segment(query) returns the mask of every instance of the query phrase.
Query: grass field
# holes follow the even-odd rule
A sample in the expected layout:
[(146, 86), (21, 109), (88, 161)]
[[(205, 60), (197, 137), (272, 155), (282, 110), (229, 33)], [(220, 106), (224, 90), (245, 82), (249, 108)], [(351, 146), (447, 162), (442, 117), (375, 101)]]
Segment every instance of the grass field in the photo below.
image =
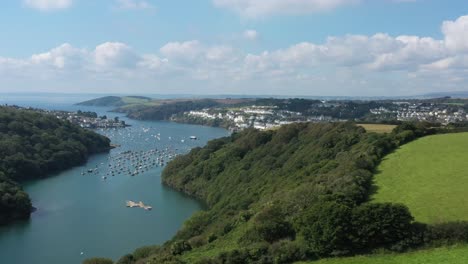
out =
[(392, 202), (406, 204), (417, 221), (428, 223), (435, 223), (460, 220), (468, 220), (468, 133), (460, 133), (458, 134), (450, 134), (430, 136), (419, 139), (403, 146), (399, 149), (386, 157), (378, 168), (378, 172), (375, 177), (375, 183), (377, 187), (377, 191), (373, 198), (374, 202)]
[(396, 126), (396, 125), (378, 124), (358, 124), (358, 126), (360, 126), (364, 128), (367, 132), (384, 133), (388, 133), (392, 131)]
[(367, 256), (362, 256), (347, 258), (328, 259), (315, 262), (307, 262), (310, 264), (464, 264), (468, 263), (468, 246), (464, 245), (465, 246), (457, 246), (449, 248), (441, 248), (402, 254), (387, 254)]

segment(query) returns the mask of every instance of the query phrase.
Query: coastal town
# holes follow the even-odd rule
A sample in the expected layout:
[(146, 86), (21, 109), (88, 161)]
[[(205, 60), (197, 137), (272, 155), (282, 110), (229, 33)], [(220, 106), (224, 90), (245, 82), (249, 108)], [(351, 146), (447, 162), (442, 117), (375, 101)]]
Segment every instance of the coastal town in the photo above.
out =
[(107, 118), (107, 116), (97, 116), (97, 114), (93, 112), (83, 112), (79, 110), (76, 112), (52, 111), (50, 112), (58, 118), (63, 120), (67, 120), (72, 123), (80, 126), (84, 128), (92, 129), (96, 129), (100, 128), (104, 129), (115, 128), (124, 128), (128, 126), (125, 121), (121, 120), (117, 117), (113, 118)]
[(366, 101), (316, 101), (310, 104), (307, 109), (300, 112), (287, 110), (274, 105), (253, 105), (235, 108), (220, 107), (206, 108), (199, 110), (186, 111), (180, 115), (173, 116), (172, 121), (179, 122), (184, 122), (225, 127), (233, 131), (237, 131), (249, 128), (255, 128), (261, 130), (273, 129), (286, 124), (302, 122), (312, 122), (316, 123), (327, 122), (342, 122), (346, 121), (367, 122), (388, 122), (392, 123), (404, 121), (423, 121), (447, 125), (453, 123), (457, 123), (468, 122), (468, 116), (465, 103), (449, 103), (435, 99), (436, 100), (418, 100), (400, 101), (396, 100)]
[(424, 121), (446, 125), (453, 123), (468, 122), (468, 115), (465, 109), (462, 106), (464, 105), (450, 104), (423, 103), (421, 102), (402, 102), (398, 101), (393, 103), (393, 107), (382, 107), (371, 109), (370, 113), (375, 116), (387, 116), (387, 118), (392, 118), (401, 121)]
[[(183, 120), (193, 120), (198, 119), (215, 121), (217, 120), (224, 123), (230, 130), (237, 131), (252, 127), (261, 130), (273, 129), (283, 125), (301, 122), (322, 122), (341, 121), (331, 117), (322, 115), (318, 116), (304, 116), (302, 113), (279, 109), (275, 106), (263, 106), (251, 105), (253, 106), (243, 107), (236, 109), (231, 109), (227, 110), (222, 108), (205, 109), (197, 111), (189, 111), (183, 113)], [(179, 119), (175, 118), (175, 122)]]
[(105, 115), (101, 116), (98, 116), (97, 113), (89, 111), (83, 111), (79, 110), (74, 112), (69, 111), (49, 110), (30, 107), (22, 107), (15, 105), (3, 105), (5, 106), (17, 109), (23, 109), (37, 112), (52, 115), (61, 120), (66, 120), (73, 124), (77, 125), (83, 128), (92, 129), (99, 129), (120, 128), (124, 128), (129, 126), (125, 121), (121, 120), (117, 117), (109, 118)]

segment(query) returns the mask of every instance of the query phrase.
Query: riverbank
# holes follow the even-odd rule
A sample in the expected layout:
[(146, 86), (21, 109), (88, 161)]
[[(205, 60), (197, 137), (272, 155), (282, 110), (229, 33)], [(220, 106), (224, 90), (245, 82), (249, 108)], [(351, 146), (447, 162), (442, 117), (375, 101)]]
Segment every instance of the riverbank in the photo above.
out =
[[(102, 256), (115, 259), (144, 245), (151, 244), (162, 244), (173, 237), (184, 221), (196, 212), (205, 208), (198, 201), (162, 185), (160, 179), (161, 167), (155, 167), (134, 178), (117, 174), (103, 182), (102, 177), (106, 175), (107, 170), (102, 169), (102, 174), (81, 175), (82, 172), (97, 165), (102, 168), (108, 167), (109, 157), (130, 150), (164, 149), (169, 146), (176, 148), (182, 153), (187, 153), (190, 149), (205, 145), (208, 140), (229, 135), (228, 131), (223, 129), (164, 122), (129, 120), (124, 115), (107, 112), (110, 108), (75, 106), (61, 106), (63, 110), (76, 111), (80, 109), (84, 111), (93, 111), (101, 115), (107, 114), (110, 119), (116, 116), (133, 126), (123, 129), (99, 129), (95, 131), (109, 137), (114, 145), (120, 146), (109, 151), (89, 156), (87, 162), (40, 180), (32, 180), (24, 183), (24, 190), (28, 192), (35, 206), (38, 210), (34, 212), (29, 220), (17, 222), (7, 226), (0, 227), (0, 246), (2, 253), (2, 260), (6, 263), (25, 263), (46, 264), (79, 263), (92, 256)], [(149, 211), (128, 208), (122, 203), (130, 198), (134, 201), (142, 201), (155, 209)], [(62, 250), (50, 254), (50, 249), (58, 247)], [(190, 135), (196, 135), (198, 140), (189, 140)], [(160, 134), (160, 139), (150, 136)], [(39, 101), (38, 106), (48, 105)], [(87, 215), (92, 221), (82, 218)]]

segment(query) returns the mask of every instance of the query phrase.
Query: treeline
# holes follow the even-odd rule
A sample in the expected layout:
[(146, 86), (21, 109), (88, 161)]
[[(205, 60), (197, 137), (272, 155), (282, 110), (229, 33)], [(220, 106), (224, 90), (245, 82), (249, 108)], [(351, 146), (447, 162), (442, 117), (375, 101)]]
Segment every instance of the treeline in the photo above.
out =
[(195, 110), (200, 110), (206, 108), (214, 107), (219, 105), (218, 101), (207, 99), (203, 100), (184, 101), (178, 102), (164, 103), (160, 105), (152, 106), (147, 106), (143, 105), (129, 108), (121, 108), (120, 110), (127, 113), (128, 117), (141, 120), (170, 120), (172, 116), (181, 113), (188, 111)]
[(230, 121), (231, 120), (217, 118), (215, 119), (209, 119), (195, 116), (180, 114), (176, 114), (169, 120), (171, 121), (179, 123), (190, 124), (207, 126), (214, 127), (219, 127), (223, 128), (228, 129), (234, 125), (234, 122)]
[(83, 129), (66, 121), (62, 121), (51, 115), (38, 112), (7, 107), (0, 107), (0, 225), (16, 219), (24, 219), (29, 217), (32, 208), (30, 199), (17, 183), (26, 180), (36, 179), (44, 177), (51, 173), (66, 169), (84, 162), (90, 154), (104, 151), (110, 149), (110, 140), (105, 137), (88, 130)]
[(192, 216), (172, 240), (161, 246), (143, 247), (121, 258), (117, 263), (122, 264), (145, 263), (290, 263), (296, 261), (373, 252), (377, 250), (402, 251), (426, 245), (468, 241), (468, 225), (464, 223), (450, 223), (432, 226), (416, 223), (406, 206), (387, 203), (380, 204), (368, 202), (372, 191), (372, 179), (376, 166), (385, 155), (399, 146), (417, 138), (439, 132), (428, 124), (420, 123), (416, 124), (404, 123), (389, 134), (366, 133), (364, 129), (351, 123), (333, 124), (294, 124), (282, 127), (276, 131), (260, 131), (249, 129), (231, 136), (211, 141), (203, 148), (197, 148), (169, 163), (163, 172), (163, 182), (169, 186), (203, 200), (210, 208)]

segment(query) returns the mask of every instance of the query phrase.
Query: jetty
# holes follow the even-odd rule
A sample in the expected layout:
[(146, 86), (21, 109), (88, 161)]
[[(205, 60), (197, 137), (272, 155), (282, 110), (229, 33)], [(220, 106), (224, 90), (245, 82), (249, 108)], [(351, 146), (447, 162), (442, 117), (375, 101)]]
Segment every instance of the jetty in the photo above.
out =
[(152, 210), (152, 207), (148, 205), (146, 205), (141, 201), (140, 200), (137, 204), (137, 202), (132, 201), (128, 200), (130, 201), (126, 201), (126, 206), (130, 208), (142, 208), (147, 211)]

